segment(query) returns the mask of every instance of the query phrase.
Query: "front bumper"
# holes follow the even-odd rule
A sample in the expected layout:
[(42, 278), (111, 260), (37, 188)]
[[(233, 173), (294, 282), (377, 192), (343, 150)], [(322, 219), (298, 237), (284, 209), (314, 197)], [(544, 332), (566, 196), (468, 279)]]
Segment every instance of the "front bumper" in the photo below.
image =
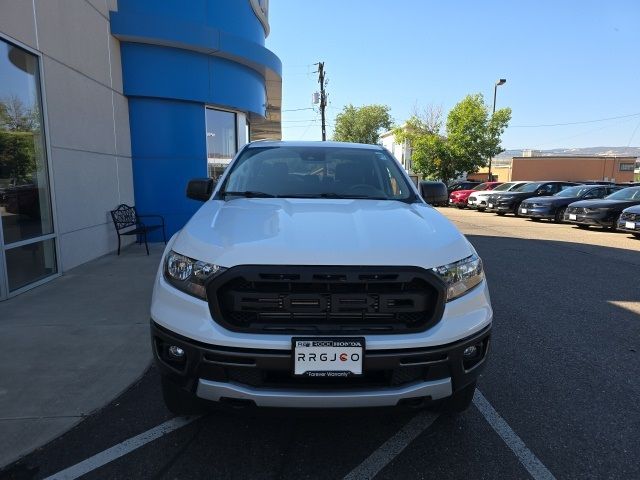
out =
[(634, 221), (626, 220), (621, 218), (618, 222), (617, 226), (617, 230), (632, 233), (635, 235), (640, 236), (640, 221)]
[(604, 212), (582, 213), (573, 213), (566, 211), (564, 217), (564, 222), (573, 224), (606, 227), (610, 227), (614, 226), (614, 215)]
[[(450, 344), (434, 347), (365, 351), (363, 377), (333, 379), (329, 380), (292, 376), (292, 350), (231, 348), (201, 343), (174, 333), (151, 321), (151, 333), (154, 356), (161, 374), (182, 388), (203, 399), (218, 402), (266, 407), (321, 408), (384, 407), (443, 399), (476, 380), (485, 364), (490, 342), (491, 325), (464, 339)], [(180, 363), (173, 362), (166, 353), (172, 344), (185, 350), (185, 360)], [(463, 352), (470, 345), (478, 346), (479, 355), (471, 359), (464, 359)]]
[(529, 205), (525, 204), (521, 204), (519, 208), (519, 215), (525, 217), (533, 218), (550, 219), (555, 219), (555, 209), (551, 207), (533, 207)]
[(505, 213), (514, 211), (515, 202), (504, 203), (494, 203), (488, 200), (486, 210), (488, 212)]
[(467, 202), (467, 206), (472, 209), (485, 210), (487, 206), (487, 198), (489, 197), (477, 197), (475, 198), (469, 198)]

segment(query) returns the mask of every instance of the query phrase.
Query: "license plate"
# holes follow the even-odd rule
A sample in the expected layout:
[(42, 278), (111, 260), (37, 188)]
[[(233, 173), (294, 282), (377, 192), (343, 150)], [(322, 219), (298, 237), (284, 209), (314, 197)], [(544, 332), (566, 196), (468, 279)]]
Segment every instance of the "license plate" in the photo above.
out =
[(493, 208), (494, 204), (493, 203), (489, 203), (488, 206), (489, 208)]
[(298, 376), (319, 377), (343, 377), (358, 376), (363, 374), (363, 359), (365, 347), (365, 338), (320, 338), (293, 338), (294, 370), (294, 375)]
[(569, 214), (569, 219), (572, 220), (576, 220), (577, 218), (576, 214)]
[(521, 208), (521, 213), (522, 213), (526, 214), (527, 213), (527, 209), (525, 208)]
[(628, 222), (628, 220), (625, 224), (625, 227), (628, 229), (635, 229), (636, 227), (636, 226), (635, 222)]

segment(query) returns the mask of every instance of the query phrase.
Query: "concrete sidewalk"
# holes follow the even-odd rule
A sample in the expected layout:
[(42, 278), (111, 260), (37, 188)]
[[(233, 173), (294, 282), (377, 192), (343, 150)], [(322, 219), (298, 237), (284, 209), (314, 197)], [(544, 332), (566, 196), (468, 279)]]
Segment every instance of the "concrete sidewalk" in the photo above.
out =
[(125, 389), (145, 371), (152, 359), (149, 338), (149, 307), (154, 277), (163, 248), (161, 244), (151, 246), (151, 255), (146, 257), (144, 248), (134, 244), (124, 249), (120, 257), (112, 254), (78, 267), (49, 283), (0, 304), (0, 432), (0, 468), (62, 434), (93, 411), (105, 405)]

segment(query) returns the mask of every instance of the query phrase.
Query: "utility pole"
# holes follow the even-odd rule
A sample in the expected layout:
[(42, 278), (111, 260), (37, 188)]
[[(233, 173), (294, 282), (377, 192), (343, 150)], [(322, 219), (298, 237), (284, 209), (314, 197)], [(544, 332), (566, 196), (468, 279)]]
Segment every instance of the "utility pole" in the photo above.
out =
[(326, 133), (325, 112), (326, 104), (327, 106), (326, 97), (325, 86), (326, 84), (324, 68), (324, 62), (318, 62), (318, 67), (320, 90), (320, 105), (322, 129), (322, 141), (326, 141)]

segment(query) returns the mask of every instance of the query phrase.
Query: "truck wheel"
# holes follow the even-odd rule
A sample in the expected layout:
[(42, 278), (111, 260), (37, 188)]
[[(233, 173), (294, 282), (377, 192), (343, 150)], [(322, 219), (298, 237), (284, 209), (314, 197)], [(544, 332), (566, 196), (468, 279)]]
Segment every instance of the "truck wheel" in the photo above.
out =
[(554, 218), (554, 222), (558, 223), (562, 223), (564, 218), (564, 213), (565, 215), (566, 208), (559, 208), (556, 212)]
[(617, 215), (613, 220), (611, 227), (609, 227), (610, 231), (614, 232), (618, 231), (618, 223), (621, 215)]
[(520, 203), (517, 203), (514, 208), (513, 213), (515, 217), (519, 217), (521, 216), (519, 212), (520, 207)]
[(450, 412), (455, 413), (459, 413), (464, 411), (469, 408), (472, 402), (476, 387), (476, 381), (459, 390), (454, 393), (448, 400), (446, 404), (446, 409)]
[(163, 377), (161, 380), (162, 394), (165, 405), (170, 412), (176, 415), (192, 415), (202, 413), (204, 409), (203, 402), (193, 394), (179, 387), (169, 380)]

